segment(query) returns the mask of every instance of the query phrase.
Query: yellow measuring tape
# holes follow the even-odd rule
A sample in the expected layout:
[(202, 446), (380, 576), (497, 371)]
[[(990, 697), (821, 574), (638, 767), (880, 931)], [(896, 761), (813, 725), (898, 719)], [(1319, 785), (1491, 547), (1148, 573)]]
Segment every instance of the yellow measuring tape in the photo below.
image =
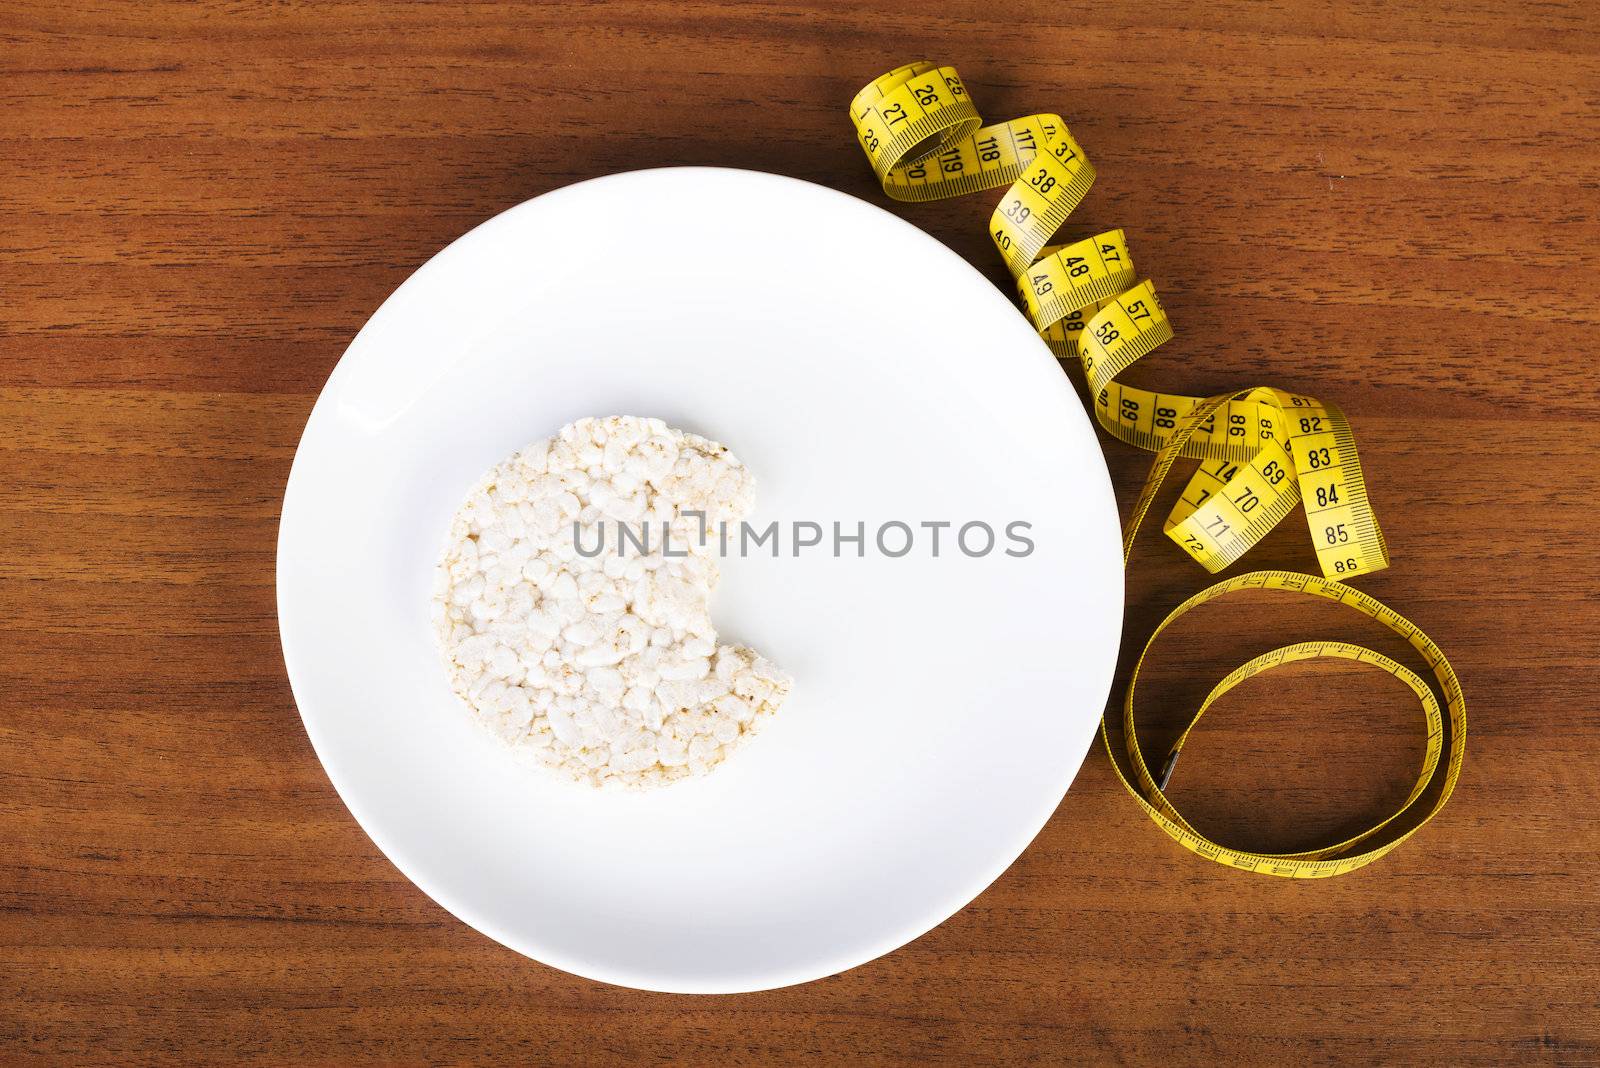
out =
[[(1132, 671), (1124, 703), (1124, 736), (1133, 782), (1120, 764), (1103, 720), (1102, 736), (1118, 778), (1148, 815), (1182, 846), (1217, 862), (1270, 875), (1311, 879), (1342, 874), (1378, 859), (1418, 830), (1445, 805), (1458, 780), (1465, 751), (1466, 705), (1455, 673), (1439, 648), (1415, 626), (1381, 603), (1339, 581), (1389, 566), (1387, 546), (1370, 505), (1349, 422), (1334, 404), (1265, 386), (1202, 399), (1145, 389), (1119, 381), (1117, 377), (1174, 335), (1150, 281), (1139, 281), (1121, 229), (1066, 244), (1048, 244), (1089, 190), (1096, 173), (1060, 117), (1048, 113), (985, 126), (955, 68), (920, 62), (897, 68), (860, 90), (849, 109), (861, 144), (888, 196), (908, 203), (930, 201), (1009, 185), (990, 221), (990, 235), (1015, 279), (1024, 311), (1057, 357), (1081, 362), (1096, 420), (1113, 437), (1157, 455), (1124, 534), (1124, 562), (1160, 487), (1178, 458), (1202, 461), (1164, 523), (1165, 534), (1213, 573), (1235, 562), (1301, 503), (1324, 577), (1278, 571), (1251, 572), (1212, 586), (1181, 604), (1157, 627)], [(1410, 686), (1423, 705), (1429, 743), (1419, 779), (1401, 808), (1379, 824), (1339, 844), (1296, 854), (1264, 854), (1222, 846), (1206, 838), (1181, 816), (1163, 793), (1183, 745), (1210, 705), (1238, 683), (1280, 665), (1322, 656), (1372, 664)], [(1267, 588), (1335, 600), (1381, 623), (1408, 641), (1428, 661), (1445, 698), (1449, 732), (1432, 689), (1417, 675), (1385, 655), (1341, 642), (1309, 642), (1280, 648), (1240, 666), (1211, 691), (1153, 776), (1137, 743), (1133, 699), (1139, 670), (1161, 632), (1188, 611), (1236, 590)], [(1430, 792), (1447, 738), (1449, 751), (1439, 789)]]

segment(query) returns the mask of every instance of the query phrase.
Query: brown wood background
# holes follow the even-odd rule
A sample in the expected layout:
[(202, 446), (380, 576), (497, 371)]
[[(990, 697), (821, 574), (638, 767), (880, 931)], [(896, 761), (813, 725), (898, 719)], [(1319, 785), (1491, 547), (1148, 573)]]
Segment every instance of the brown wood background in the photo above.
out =
[[(212, 3), (0, 4), (0, 1060), (305, 1063), (502, 1061), (524, 1063), (1255, 1062), (1600, 1063), (1600, 721), (1596, 693), (1596, 325), (1600, 320), (1600, 9), (1591, 3), (1247, 3), (847, 5), (735, 2), (410, 6), (370, 2)], [(1143, 375), (1204, 392), (1264, 381), (1338, 400), (1351, 415), (1396, 565), (1359, 583), (1425, 626), (1455, 659), (1469, 696), (1473, 731), (1464, 784), (1443, 817), (1382, 864), (1324, 885), (1246, 877), (1182, 854), (1120, 794), (1098, 750), (1038, 842), (988, 893), (921, 941), (850, 973), (794, 989), (714, 1000), (652, 995), (581, 981), (521, 958), (458, 924), (395, 872), (347, 815), (311, 752), (292, 704), (274, 629), (274, 537), (281, 493), (304, 418), (343, 347), (386, 294), (438, 248), (488, 215), (551, 188), (617, 169), (687, 163), (761, 167), (881, 201), (844, 117), (853, 90), (889, 66), (922, 55), (956, 63), (989, 117), (1059, 109), (1102, 174), (1070, 232), (1123, 225), (1180, 331)], [(1417, 713), (1383, 677), (1305, 666), (1231, 696), (1189, 749), (1174, 789), (1204, 828), (1240, 845), (1309, 846), (1396, 803), (1421, 750)], [(1207, 613), (1165, 645), (1146, 702), (1155, 735), (1243, 655), (1290, 639), (1371, 631), (1343, 618), (1269, 597)], [(1153, 537), (1130, 578), (1133, 638), (1205, 576)], [(993, 197), (897, 210), (1003, 280), (982, 228)], [(1313, 567), (1297, 516), (1245, 565)], [(1148, 458), (1107, 443), (1125, 505)]]

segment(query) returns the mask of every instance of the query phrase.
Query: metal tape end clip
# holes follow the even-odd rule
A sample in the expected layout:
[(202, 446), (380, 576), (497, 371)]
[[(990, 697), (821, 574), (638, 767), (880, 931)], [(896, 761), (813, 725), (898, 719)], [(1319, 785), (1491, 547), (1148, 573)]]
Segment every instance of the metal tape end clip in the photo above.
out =
[(1157, 788), (1164, 792), (1170, 780), (1181, 750), (1175, 749), (1170, 751), (1163, 764), (1156, 779)]

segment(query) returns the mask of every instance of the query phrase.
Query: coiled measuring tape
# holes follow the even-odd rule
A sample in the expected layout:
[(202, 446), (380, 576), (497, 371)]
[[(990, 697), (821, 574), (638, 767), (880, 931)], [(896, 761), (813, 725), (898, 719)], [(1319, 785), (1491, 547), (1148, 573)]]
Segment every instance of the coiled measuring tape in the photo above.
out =
[[(1173, 465), (1182, 457), (1202, 461), (1163, 524), (1165, 533), (1213, 574), (1235, 562), (1301, 503), (1323, 576), (1277, 571), (1247, 573), (1202, 590), (1168, 614), (1148, 640), (1130, 676), (1123, 707), (1125, 771), (1102, 718), (1101, 734), (1118, 779), (1144, 810), (1172, 839), (1203, 857), (1244, 870), (1292, 878), (1324, 878), (1354, 870), (1382, 857), (1427, 823), (1445, 804), (1458, 781), (1465, 752), (1466, 706), (1455, 672), (1435, 643), (1398, 613), (1341, 581), (1389, 566), (1388, 549), (1370, 504), (1349, 423), (1336, 405), (1265, 386), (1202, 399), (1130, 386), (1117, 377), (1174, 335), (1152, 285), (1134, 272), (1123, 230), (1114, 230), (1068, 244), (1048, 244), (1095, 181), (1095, 171), (1059, 116), (1045, 113), (985, 126), (955, 68), (920, 62), (897, 68), (860, 90), (849, 108), (861, 144), (887, 195), (897, 200), (920, 203), (1009, 185), (990, 221), (990, 235), (1014, 277), (1024, 312), (1058, 358), (1081, 363), (1096, 420), (1111, 436), (1157, 455), (1123, 535), (1125, 567), (1140, 527)], [(1429, 740), (1420, 775), (1401, 808), (1377, 825), (1335, 845), (1293, 854), (1265, 854), (1219, 845), (1190, 825), (1164, 794), (1181, 749), (1205, 712), (1234, 685), (1279, 666), (1314, 658), (1340, 658), (1378, 667), (1412, 688), (1422, 706)], [(1139, 671), (1158, 637), (1179, 617), (1207, 602), (1243, 589), (1276, 589), (1333, 600), (1375, 620), (1403, 638), (1427, 661), (1445, 698), (1445, 711), (1424, 679), (1387, 656), (1344, 642), (1306, 642), (1279, 648), (1243, 664), (1212, 689), (1153, 775), (1137, 742), (1133, 697)], [(1431, 792), (1447, 742), (1448, 752), (1439, 788)]]

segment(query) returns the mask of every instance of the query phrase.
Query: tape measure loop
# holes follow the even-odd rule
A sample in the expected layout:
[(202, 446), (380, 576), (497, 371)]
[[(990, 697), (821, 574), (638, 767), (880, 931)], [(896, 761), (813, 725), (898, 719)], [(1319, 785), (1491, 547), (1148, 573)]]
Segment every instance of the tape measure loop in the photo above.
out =
[[(1375, 861), (1432, 819), (1448, 800), (1457, 783), (1464, 754), (1466, 731), (1465, 709), (1453, 671), (1443, 659), (1433, 665), (1437, 682), (1447, 698), (1448, 723), (1432, 690), (1420, 675), (1389, 657), (1357, 645), (1336, 641), (1301, 642), (1263, 653), (1235, 669), (1213, 687), (1169, 749), (1157, 774), (1152, 776), (1144, 760), (1137, 733), (1135, 695), (1139, 674), (1162, 633), (1180, 618), (1201, 605), (1242, 590), (1274, 589), (1335, 600), (1376, 621), (1410, 641), (1419, 635), (1425, 649), (1438, 648), (1403, 618), (1372, 598), (1349, 596), (1349, 587), (1310, 575), (1273, 571), (1249, 573), (1206, 588), (1183, 602), (1163, 619), (1136, 659), (1124, 697), (1123, 747), (1132, 768), (1131, 777), (1122, 770), (1103, 722), (1102, 733), (1113, 768), (1121, 782), (1171, 838), (1211, 860), (1226, 856), (1230, 865), (1286, 877), (1321, 877), (1331, 863), (1345, 872)], [(1258, 853), (1221, 845), (1204, 835), (1185, 819), (1165, 794), (1179, 756), (1196, 725), (1218, 699), (1242, 682), (1287, 664), (1326, 656), (1357, 662), (1385, 671), (1412, 690), (1422, 708), (1428, 741), (1419, 773), (1404, 802), (1388, 817), (1342, 841), (1295, 854)], [(1351, 851), (1400, 826), (1405, 829), (1395, 837), (1359, 854)], [(1438, 794), (1425, 813), (1415, 815), (1431, 784), (1440, 782)], [(1446, 737), (1450, 748), (1442, 778), (1439, 773)]]

